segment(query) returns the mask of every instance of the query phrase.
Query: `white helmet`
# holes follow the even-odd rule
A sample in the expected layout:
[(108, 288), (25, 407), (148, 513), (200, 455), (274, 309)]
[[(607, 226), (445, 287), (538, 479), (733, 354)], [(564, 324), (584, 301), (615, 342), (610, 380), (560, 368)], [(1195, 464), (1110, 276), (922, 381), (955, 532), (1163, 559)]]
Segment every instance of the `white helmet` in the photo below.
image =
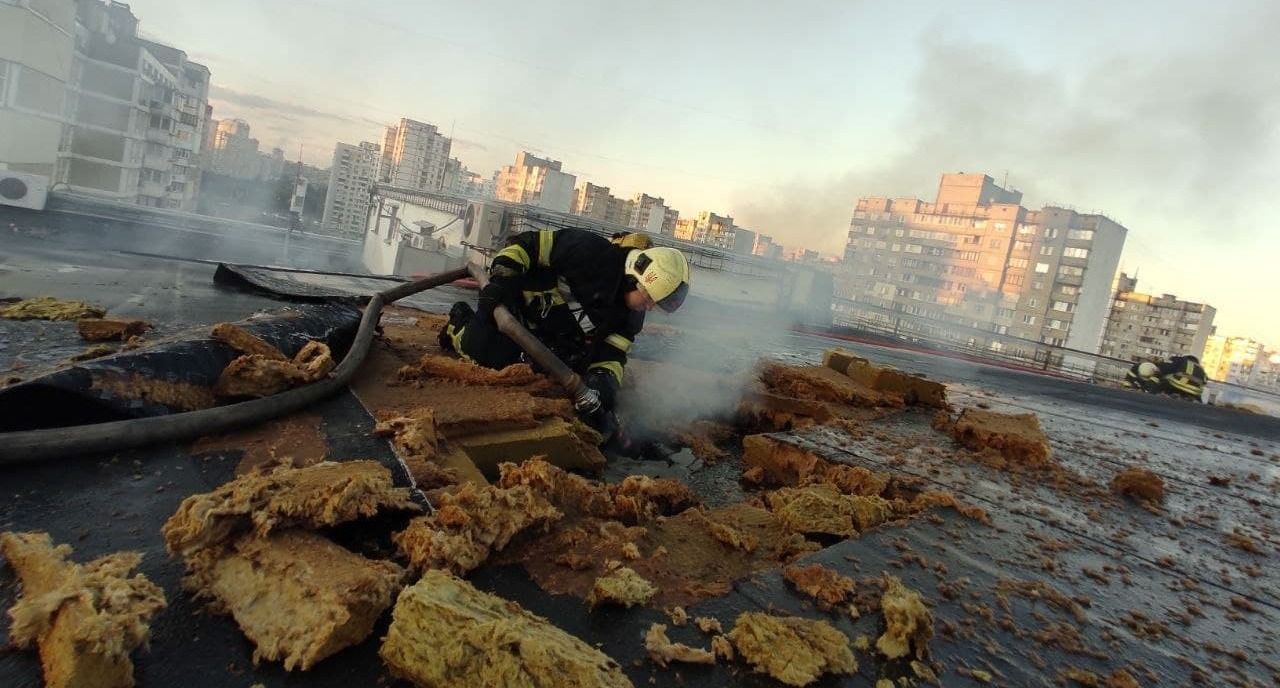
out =
[(636, 278), (638, 283), (660, 308), (669, 313), (677, 310), (684, 301), (689, 289), (690, 268), (684, 254), (675, 248), (665, 247), (656, 247), (643, 250), (632, 250), (627, 257), (625, 267), (626, 273)]

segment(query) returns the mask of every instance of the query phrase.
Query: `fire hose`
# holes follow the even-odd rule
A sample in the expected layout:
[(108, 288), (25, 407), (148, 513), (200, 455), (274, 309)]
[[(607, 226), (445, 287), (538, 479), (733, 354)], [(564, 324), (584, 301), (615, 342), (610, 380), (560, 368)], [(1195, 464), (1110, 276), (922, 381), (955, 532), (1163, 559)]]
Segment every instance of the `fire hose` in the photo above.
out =
[[(139, 418), (71, 427), (0, 433), (0, 465), (59, 458), (88, 453), (101, 453), (126, 450), (157, 443), (180, 441), (250, 425), (292, 413), (331, 396), (346, 387), (367, 356), (384, 306), (411, 295), (473, 275), (482, 286), (488, 281), (483, 270), (474, 266), (470, 269), (461, 268), (399, 285), (372, 295), (366, 305), (352, 345), (329, 378), (267, 397), (212, 408), (155, 417)], [(571, 369), (535, 337), (504, 306), (497, 306), (494, 316), (498, 329), (518, 344), (530, 358), (569, 393), (577, 410), (586, 416), (600, 412), (600, 397)]]

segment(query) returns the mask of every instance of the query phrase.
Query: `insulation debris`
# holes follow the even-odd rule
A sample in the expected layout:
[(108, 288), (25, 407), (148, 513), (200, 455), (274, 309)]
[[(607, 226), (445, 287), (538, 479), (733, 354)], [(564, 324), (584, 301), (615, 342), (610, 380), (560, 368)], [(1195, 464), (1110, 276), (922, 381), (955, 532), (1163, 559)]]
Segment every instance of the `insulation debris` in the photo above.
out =
[(104, 357), (115, 353), (114, 349), (107, 345), (102, 344), (98, 344), (70, 357), (69, 361), (76, 362), (81, 362)]
[(134, 399), (146, 403), (162, 405), (177, 411), (187, 411), (213, 407), (217, 404), (217, 400), (208, 387), (189, 383), (147, 376), (132, 372), (123, 373), (110, 370), (97, 369), (91, 372), (91, 389), (98, 392), (125, 399)]
[(799, 399), (774, 394), (760, 393), (746, 394), (736, 409), (736, 420), (741, 425), (757, 429), (764, 432), (774, 432), (802, 428), (831, 421), (835, 417), (830, 407), (823, 402)]
[(454, 446), (464, 450), (472, 462), (486, 475), (493, 476), (498, 474), (500, 465), (513, 457), (528, 457), (540, 455), (557, 466), (582, 470), (597, 470), (605, 466), (605, 459), (597, 447), (601, 439), (598, 434), (576, 421), (571, 423), (559, 418), (549, 418), (536, 427), (528, 429), (502, 430), (464, 436), (452, 439)]
[(1164, 482), (1162, 478), (1149, 470), (1137, 468), (1130, 468), (1121, 472), (1114, 477), (1110, 484), (1111, 490), (1117, 494), (1130, 496), (1154, 504), (1162, 504), (1164, 497)]
[(601, 604), (614, 604), (629, 608), (633, 606), (647, 604), (657, 592), (657, 588), (630, 568), (624, 566), (596, 579), (595, 583), (586, 601), (593, 608)]
[(211, 336), (214, 340), (224, 343), (242, 355), (256, 355), (270, 360), (285, 361), (290, 360), (279, 349), (237, 325), (225, 322), (216, 325), (212, 328)]
[(705, 420), (699, 420), (691, 423), (686, 427), (673, 433), (675, 438), (690, 449), (696, 457), (707, 463), (713, 463), (729, 456), (729, 452), (717, 445), (730, 439), (735, 435), (733, 428), (724, 424)]
[(418, 583), (400, 593), (380, 654), (393, 674), (421, 688), (444, 686), (487, 688), (491, 686), (526, 686), (532, 688), (620, 688), (632, 686), (617, 663), (603, 653), (516, 604), (478, 590), (466, 582), (443, 570), (427, 570)]
[(468, 572), (483, 563), (493, 551), (502, 551), (515, 535), (529, 528), (542, 527), (561, 518), (563, 514), (527, 486), (503, 488), (466, 483), (456, 491), (440, 495), (435, 513), (413, 519), (405, 530), (393, 536), (394, 541), (417, 570), (443, 568), (459, 573)]
[(12, 622), (8, 638), (16, 647), (25, 648), (37, 644), (45, 685), (51, 688), (125, 688), (135, 685), (130, 652), (146, 643), (150, 633), (149, 620), (166, 605), (163, 591), (141, 574), (128, 575), (142, 560), (139, 552), (112, 553), (83, 565), (67, 560), (72, 551), (68, 545), (54, 546), (47, 532), (17, 533), (0, 533), (0, 551), (21, 580), (22, 595), (9, 611)]
[(307, 382), (315, 382), (328, 376), (336, 366), (328, 345), (320, 341), (310, 341), (299, 350), (292, 362), (302, 371), (304, 378)]
[(844, 371), (848, 377), (865, 386), (890, 398), (900, 398), (907, 404), (928, 406), (943, 409), (947, 407), (945, 385), (915, 375), (911, 375), (890, 367), (877, 366), (864, 359), (850, 361)]
[(717, 659), (728, 661), (732, 661), (735, 657), (735, 653), (731, 642), (725, 635), (714, 635), (711, 640), (711, 644), (712, 652)]
[(1053, 464), (1048, 440), (1041, 429), (1038, 417), (1034, 414), (1006, 414), (975, 408), (966, 408), (952, 427), (952, 433), (958, 443), (971, 450), (978, 451), (991, 449), (1016, 465), (1032, 467), (1047, 467)]
[(0, 318), (14, 320), (45, 320), (64, 321), (103, 317), (106, 313), (105, 309), (76, 301), (58, 299), (51, 297), (35, 297), (0, 307)]
[(375, 428), (375, 434), (382, 436), (392, 436), (395, 445), (404, 455), (430, 458), (435, 456), (439, 447), (439, 441), (436, 430), (433, 410), (429, 407), (419, 407), (406, 416), (401, 416), (378, 422)]
[(766, 435), (749, 435), (743, 438), (743, 455), (744, 479), (768, 485), (795, 486), (823, 483), (831, 484), (846, 494), (871, 496), (883, 493), (891, 480), (887, 474), (875, 472), (862, 467), (830, 463), (809, 451)]
[(720, 621), (713, 617), (695, 617), (694, 624), (698, 629), (704, 633), (708, 633), (723, 634), (723, 629)]
[(339, 546), (318, 534), (290, 529), (262, 538), (242, 538), (225, 554), (198, 555), (192, 559), (192, 571), (183, 584), (198, 596), (212, 599), (214, 609), (231, 614), (244, 634), (255, 645), (254, 660), (282, 661), (286, 670), (307, 670), (330, 655), (363, 641), (371, 632), (378, 618), (390, 605), (404, 575), (403, 569), (392, 562), (368, 560)]
[(820, 484), (797, 488), (781, 488), (765, 495), (765, 501), (770, 511), (790, 530), (797, 533), (834, 535), (847, 538), (885, 522), (893, 516), (892, 504), (879, 496), (853, 496), (841, 494), (833, 485)]
[(806, 686), (825, 674), (852, 674), (858, 670), (848, 638), (827, 622), (796, 617), (782, 617), (756, 612), (746, 612), (738, 616), (733, 629), (727, 636), (739, 656), (758, 672), (766, 674), (789, 686)]
[(658, 665), (665, 668), (672, 662), (677, 662), (699, 664), (714, 664), (716, 657), (712, 652), (702, 649), (692, 647), (682, 643), (673, 643), (666, 634), (667, 625), (653, 623), (644, 635), (644, 646), (650, 658)]
[(394, 488), (390, 471), (373, 460), (326, 462), (301, 468), (281, 467), (269, 473), (252, 473), (240, 476), (210, 492), (187, 497), (162, 529), (169, 552), (185, 556), (197, 550), (215, 547), (250, 529), (260, 538), (274, 530), (292, 527), (319, 528), (370, 516), (383, 509), (418, 510), (407, 488)]
[(93, 319), (82, 319), (77, 321), (77, 331), (82, 339), (93, 342), (114, 341), (123, 341), (143, 334), (153, 327), (145, 321), (137, 320)]
[(905, 587), (897, 577), (885, 575), (885, 590), (881, 599), (881, 609), (885, 617), (886, 630), (876, 641), (875, 647), (885, 658), (896, 659), (910, 656), (918, 660), (928, 659), (928, 642), (933, 634), (933, 622), (932, 615), (918, 592)]
[(791, 565), (784, 568), (784, 578), (802, 593), (814, 599), (822, 610), (828, 610), (849, 600), (853, 594), (855, 587), (854, 580), (819, 564), (813, 564), (806, 566)]
[(229, 363), (222, 371), (213, 388), (214, 396), (221, 398), (252, 397), (257, 398), (271, 396), (306, 383), (308, 379), (307, 375), (290, 361), (286, 360), (282, 361), (256, 354), (239, 356)]
[(686, 485), (676, 480), (643, 476), (630, 476), (618, 483), (606, 484), (586, 479), (552, 465), (541, 457), (535, 457), (520, 464), (504, 463), (499, 465), (499, 485), (503, 487), (528, 486), (565, 513), (620, 520), (634, 524), (659, 516), (677, 513), (697, 504), (698, 500)]
[(864, 407), (889, 406), (901, 406), (903, 402), (901, 396), (881, 394), (832, 369), (821, 365), (801, 366), (787, 366), (770, 362), (762, 368), (761, 379), (773, 392), (800, 399), (831, 402)]
[(427, 379), (435, 379), (473, 385), (496, 386), (525, 386), (550, 384), (546, 378), (534, 372), (528, 364), (515, 364), (499, 370), (487, 368), (462, 360), (444, 355), (427, 353), (423, 355), (417, 364), (403, 366), (398, 373), (400, 380)]

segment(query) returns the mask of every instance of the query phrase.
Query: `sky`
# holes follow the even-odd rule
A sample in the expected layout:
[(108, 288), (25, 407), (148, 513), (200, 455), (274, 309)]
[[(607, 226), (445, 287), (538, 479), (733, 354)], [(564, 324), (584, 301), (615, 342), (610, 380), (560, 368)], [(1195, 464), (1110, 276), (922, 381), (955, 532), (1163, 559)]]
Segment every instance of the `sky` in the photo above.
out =
[(1013, 2), (830, 1), (757, 2), (753, 0), (478, 2), (291, 0), (132, 0), (144, 34), (181, 48), (212, 70), (214, 116), (246, 118), (263, 147), (281, 146), (288, 157), (327, 167), (335, 142), (380, 141), (382, 127), (404, 116), (436, 124), (454, 139), (453, 153), (470, 169), (487, 176), (523, 149), (564, 161), (564, 169), (627, 198), (640, 191), (663, 197), (686, 216), (711, 209), (787, 245), (841, 254), (853, 205), (859, 196), (916, 196), (931, 200), (942, 171), (985, 172), (1023, 192), (1028, 208), (1050, 203), (1106, 214), (1130, 229), (1120, 267), (1139, 274), (1139, 289), (1216, 305), (1219, 334), (1251, 336), (1280, 346), (1280, 269), (1280, 39), (1280, 4), (1269, 0)]

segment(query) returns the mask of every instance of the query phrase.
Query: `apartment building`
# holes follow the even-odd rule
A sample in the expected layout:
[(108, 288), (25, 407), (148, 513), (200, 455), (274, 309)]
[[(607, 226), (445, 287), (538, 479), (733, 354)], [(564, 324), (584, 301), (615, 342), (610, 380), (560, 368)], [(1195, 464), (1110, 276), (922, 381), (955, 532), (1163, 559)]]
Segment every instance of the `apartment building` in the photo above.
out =
[(1202, 365), (1211, 379), (1238, 384), (1247, 384), (1254, 372), (1267, 357), (1267, 349), (1263, 343), (1251, 338), (1211, 334), (1207, 339), (1201, 359)]
[(655, 234), (662, 234), (666, 223), (669, 209), (662, 197), (656, 197), (643, 193), (638, 193), (632, 198), (630, 208), (631, 212), (629, 220), (626, 224), (631, 228)]
[(57, 166), (58, 152), (63, 133), (64, 112), (67, 106), (67, 83), (71, 81), (76, 9), (75, 0), (48, 0), (36, 3), (0, 3), (0, 168), (53, 177)]
[(843, 267), (837, 284), (836, 323), (866, 321), (925, 336), (998, 350), (1012, 348), (1017, 355), (1034, 355), (1038, 343), (1098, 353), (1112, 300), (1111, 289), (1127, 230), (1105, 216), (1052, 206), (1033, 211), (1021, 206), (1021, 193), (1001, 188), (987, 174), (943, 174), (934, 203), (912, 198), (863, 197), (858, 200), (850, 226)]
[(376, 178), (381, 158), (379, 144), (364, 141), (357, 145), (338, 142), (334, 151), (321, 226), (325, 233), (356, 238), (361, 236), (365, 227), (370, 199), (370, 189)]
[(757, 233), (742, 227), (734, 226), (730, 243), (726, 248), (737, 254), (744, 255), (754, 255), (754, 250), (758, 237)]
[(1156, 296), (1137, 292), (1137, 279), (1120, 273), (1101, 349), (1101, 354), (1131, 361), (1167, 359), (1175, 355), (1191, 354), (1201, 357), (1211, 331), (1216, 309), (1205, 304), (1181, 300), (1170, 294)]
[(732, 217), (718, 215), (710, 211), (703, 210), (695, 219), (691, 241), (728, 249), (733, 245), (734, 221)]
[[(44, 0), (24, 3), (0, 3), (0, 129), (0, 162), (17, 169), (51, 175), (56, 187), (156, 207), (191, 210), (200, 184), (199, 164), (208, 113), (209, 70), (176, 48), (139, 37), (137, 20), (127, 5), (119, 2)], [(18, 60), (7, 57), (17, 51)]]
[(496, 177), (496, 195), (499, 200), (532, 205), (560, 212), (569, 212), (574, 199), (575, 176), (561, 171), (561, 162), (543, 158), (521, 151), (517, 157), (514, 165), (504, 166)]
[(443, 191), (451, 149), (451, 140), (438, 132), (437, 126), (402, 117), (397, 124), (386, 128), (381, 147), (381, 158), (378, 180), (392, 186), (431, 191)]
[(594, 184), (590, 182), (581, 182), (575, 189), (570, 209), (572, 213), (597, 220), (604, 221), (609, 213), (610, 201), (616, 199), (610, 192), (610, 188)]

